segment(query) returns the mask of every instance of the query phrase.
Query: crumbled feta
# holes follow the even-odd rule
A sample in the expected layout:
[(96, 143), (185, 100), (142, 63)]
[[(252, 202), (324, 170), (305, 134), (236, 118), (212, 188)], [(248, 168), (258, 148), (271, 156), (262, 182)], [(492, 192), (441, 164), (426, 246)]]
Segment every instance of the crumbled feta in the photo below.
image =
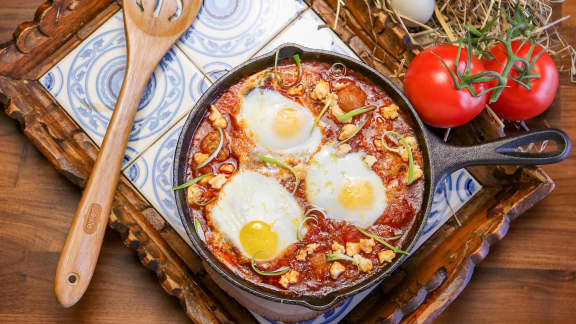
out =
[(358, 254), (357, 254), (353, 257), (354, 259), (358, 265), (358, 268), (363, 272), (369, 272), (373, 269), (373, 265), (370, 259), (365, 258)]
[(226, 128), (227, 126), (227, 122), (226, 120), (221, 113), (217, 108), (215, 105), (211, 105), (211, 111), (209, 115), (209, 119), (214, 127)]
[(210, 179), (208, 183), (209, 183), (211, 187), (215, 189), (219, 189), (223, 186), (226, 181), (227, 177), (223, 174), (219, 174), (214, 177)]
[(339, 253), (343, 254), (345, 253), (345, 249), (344, 246), (335, 241), (334, 240), (331, 247), (333, 252), (335, 253)]
[(347, 242), (346, 245), (346, 254), (349, 256), (353, 256), (359, 253), (360, 249), (360, 244), (358, 243)]
[(320, 80), (315, 86), (314, 88), (310, 94), (311, 99), (321, 100), (326, 98), (330, 92), (330, 87), (329, 83), (323, 80)]
[(345, 124), (342, 128), (338, 138), (338, 140), (342, 141), (343, 140), (349, 137), (357, 130), (357, 126), (353, 124)]
[(387, 119), (395, 119), (397, 118), (399, 114), (398, 113), (399, 107), (395, 104), (391, 104), (391, 105), (380, 107), (380, 112), (382, 116), (383, 117)]
[(194, 161), (197, 165), (201, 165), (203, 163), (208, 159), (209, 155), (204, 153), (198, 152), (196, 153), (195, 153), (193, 157)]
[(386, 251), (381, 251), (378, 253), (378, 257), (379, 261), (382, 265), (383, 262), (391, 262), (395, 257), (395, 252), (391, 250), (384, 250)]
[(343, 144), (342, 144), (337, 147), (337, 152), (334, 154), (338, 157), (342, 157), (344, 156), (351, 151), (352, 147), (349, 144), (345, 143)]
[(361, 239), (359, 245), (360, 243), (360, 249), (365, 253), (371, 253), (374, 246), (375, 246), (375, 242), (373, 238), (369, 238), (371, 239)]
[(344, 266), (340, 263), (336, 261), (337, 262), (333, 262), (330, 268), (330, 275), (332, 279), (336, 280), (345, 270), (345, 266)]
[(292, 270), (282, 275), (279, 281), (280, 285), (281, 285), (285, 288), (286, 288), (291, 284), (297, 283), (299, 280), (299, 275), (298, 271), (294, 270)]

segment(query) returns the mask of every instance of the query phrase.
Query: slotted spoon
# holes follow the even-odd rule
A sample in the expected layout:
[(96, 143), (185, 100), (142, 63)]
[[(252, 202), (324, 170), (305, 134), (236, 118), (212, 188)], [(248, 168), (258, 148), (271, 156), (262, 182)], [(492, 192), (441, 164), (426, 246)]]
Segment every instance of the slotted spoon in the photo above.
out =
[(73, 306), (82, 296), (88, 287), (93, 274), (101, 247), (115, 191), (118, 181), (125, 150), (139, 102), (150, 77), (160, 60), (185, 30), (190, 26), (202, 4), (202, 0), (123, 0), (123, 10), (127, 49), (127, 64), (124, 79), (113, 114), (96, 161), (81, 198), (58, 263), (55, 280), (55, 292), (59, 303), (65, 307)]

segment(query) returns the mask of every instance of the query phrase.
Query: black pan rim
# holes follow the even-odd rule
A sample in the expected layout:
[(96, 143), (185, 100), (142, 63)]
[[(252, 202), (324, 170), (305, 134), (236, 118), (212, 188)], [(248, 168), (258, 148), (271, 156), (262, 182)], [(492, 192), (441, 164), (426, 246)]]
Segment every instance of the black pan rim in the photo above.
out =
[[(409, 114), (412, 120), (414, 130), (417, 134), (423, 157), (425, 180), (424, 194), (420, 210), (411, 229), (410, 239), (406, 240), (402, 248), (409, 251), (413, 249), (422, 231), (425, 224), (424, 220), (429, 211), (435, 186), (432, 182), (435, 178), (430, 156), (429, 148), (430, 144), (429, 133), (412, 106), (401, 90), (382, 74), (366, 64), (348, 56), (327, 51), (307, 48), (296, 44), (287, 43), (281, 45), (267, 54), (251, 59), (233, 69), (213, 83), (198, 100), (188, 116), (180, 134), (174, 157), (174, 183), (181, 183), (184, 179), (188, 151), (190, 144), (190, 137), (195, 133), (198, 122), (202, 119), (210, 105), (219, 95), (223, 91), (240, 79), (264, 68), (273, 66), (275, 51), (285, 52), (290, 55), (280, 56), (280, 60), (295, 53), (299, 53), (302, 59), (313, 59), (329, 62), (344, 62), (347, 66), (369, 78), (376, 84), (382, 87), (403, 110)], [(191, 241), (194, 249), (209, 266), (234, 286), (256, 296), (269, 300), (285, 304), (291, 304), (303, 306), (316, 311), (323, 311), (333, 307), (346, 298), (357, 294), (378, 284), (385, 279), (403, 263), (409, 257), (403, 254), (387, 267), (381, 269), (365, 279), (349, 287), (338, 289), (322, 297), (301, 295), (288, 295), (253, 283), (244, 279), (219, 261), (199, 238), (195, 231), (183, 189), (175, 192), (177, 209), (187, 234)]]

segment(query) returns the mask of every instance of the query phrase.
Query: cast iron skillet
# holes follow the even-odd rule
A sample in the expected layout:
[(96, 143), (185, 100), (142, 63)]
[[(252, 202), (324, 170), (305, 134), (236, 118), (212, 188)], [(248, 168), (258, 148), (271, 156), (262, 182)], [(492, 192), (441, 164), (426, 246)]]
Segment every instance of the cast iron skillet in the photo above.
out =
[[(315, 60), (329, 63), (342, 62), (349, 68), (365, 76), (377, 85), (381, 86), (401, 109), (409, 115), (418, 138), (422, 152), (425, 187), (422, 207), (415, 220), (415, 224), (401, 248), (410, 251), (423, 228), (425, 216), (429, 211), (435, 187), (445, 176), (458, 169), (473, 165), (503, 164), (520, 165), (537, 165), (554, 163), (564, 160), (569, 154), (572, 142), (562, 130), (548, 129), (529, 133), (516, 137), (503, 139), (471, 147), (458, 147), (445, 144), (427, 129), (417, 115), (413, 107), (404, 95), (391, 81), (369, 66), (352, 58), (328, 51), (316, 50), (289, 43), (279, 46), (279, 60), (287, 59), (298, 53), (303, 60)], [(195, 231), (189, 208), (186, 202), (185, 190), (177, 190), (175, 194), (177, 207), (187, 233), (195, 249), (206, 262), (221, 276), (237, 287), (256, 296), (282, 303), (300, 305), (316, 311), (322, 311), (332, 307), (345, 298), (358, 293), (379, 283), (406, 260), (405, 254), (395, 259), (390, 265), (353, 286), (318, 297), (304, 296), (287, 296), (276, 291), (252, 283), (233, 272), (216, 258), (200, 239)], [(215, 82), (198, 101), (183, 126), (176, 149), (174, 161), (174, 184), (186, 183), (187, 154), (196, 129), (213, 101), (223, 92), (242, 78), (274, 65), (275, 51), (250, 60), (235, 68)], [(514, 150), (517, 146), (545, 140), (555, 141), (557, 149), (553, 152), (533, 153), (521, 153)]]

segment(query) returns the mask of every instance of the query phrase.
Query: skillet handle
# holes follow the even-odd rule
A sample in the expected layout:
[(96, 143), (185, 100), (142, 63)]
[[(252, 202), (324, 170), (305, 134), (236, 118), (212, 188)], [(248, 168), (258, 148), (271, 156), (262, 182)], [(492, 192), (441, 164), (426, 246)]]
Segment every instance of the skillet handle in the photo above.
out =
[[(433, 165), (435, 182), (439, 182), (448, 174), (464, 167), (475, 165), (540, 165), (556, 163), (562, 161), (567, 158), (571, 150), (571, 141), (566, 133), (558, 129), (550, 129), (540, 130), (531, 132), (517, 136), (505, 138), (475, 146), (461, 147), (446, 144), (442, 142), (435, 136), (430, 136), (433, 138), (430, 152), (433, 157), (432, 161)], [(556, 143), (556, 150), (548, 152), (521, 152), (516, 150), (517, 147), (532, 143), (542, 142), (546, 140)]]

